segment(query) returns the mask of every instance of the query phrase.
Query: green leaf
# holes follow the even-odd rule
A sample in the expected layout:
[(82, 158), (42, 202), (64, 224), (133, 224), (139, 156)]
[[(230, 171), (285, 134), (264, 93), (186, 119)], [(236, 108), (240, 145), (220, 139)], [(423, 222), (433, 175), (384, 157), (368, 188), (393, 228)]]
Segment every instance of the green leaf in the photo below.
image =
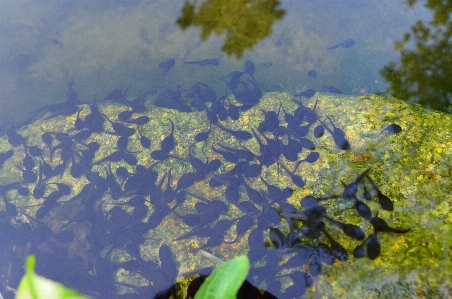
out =
[(249, 261), (247, 256), (239, 256), (227, 262), (225, 262), (215, 269), (208, 278), (201, 286), (195, 296), (195, 299), (235, 299), (238, 291), (246, 278), (249, 270)]
[(15, 299), (50, 299), (48, 298), (57, 299), (87, 299), (75, 291), (71, 289), (67, 288), (61, 284), (45, 278), (36, 274), (34, 271), (35, 261), (35, 256), (32, 255), (27, 258), (26, 265), (26, 271), (25, 275), (20, 282), (17, 294)]

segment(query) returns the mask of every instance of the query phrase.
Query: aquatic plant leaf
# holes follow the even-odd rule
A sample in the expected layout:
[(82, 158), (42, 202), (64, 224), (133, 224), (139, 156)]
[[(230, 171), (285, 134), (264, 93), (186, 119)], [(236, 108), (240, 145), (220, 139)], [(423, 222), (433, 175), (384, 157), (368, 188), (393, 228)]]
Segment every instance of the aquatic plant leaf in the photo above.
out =
[(250, 267), (248, 257), (244, 256), (240, 256), (222, 264), (214, 270), (206, 282), (203, 283), (195, 296), (195, 299), (208, 299), (212, 298), (235, 299), (238, 291), (246, 278)]
[(45, 299), (49, 298), (62, 299), (68, 298), (75, 299), (87, 299), (75, 291), (64, 286), (63, 285), (38, 275), (34, 272), (35, 260), (35, 256), (32, 255), (27, 258), (26, 263), (26, 273), (20, 282), (17, 294), (15, 298), (18, 299)]

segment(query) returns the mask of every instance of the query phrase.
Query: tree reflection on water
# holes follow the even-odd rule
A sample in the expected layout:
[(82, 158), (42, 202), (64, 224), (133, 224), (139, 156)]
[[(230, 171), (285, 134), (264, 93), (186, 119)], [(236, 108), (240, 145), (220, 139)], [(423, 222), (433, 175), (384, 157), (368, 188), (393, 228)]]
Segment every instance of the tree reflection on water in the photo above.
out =
[(272, 26), (275, 21), (283, 18), (285, 11), (277, 8), (281, 4), (276, 0), (261, 0), (257, 1), (243, 0), (224, 0), (218, 1), (207, 0), (198, 6), (187, 1), (181, 10), (182, 16), (177, 20), (177, 24), (184, 30), (191, 26), (201, 27), (201, 39), (205, 40), (211, 35), (212, 31), (219, 35), (226, 32), (226, 36), (222, 51), (229, 56), (235, 55), (237, 58), (241, 58), (245, 50), (249, 50), (262, 39), (268, 36), (272, 33)]
[[(400, 63), (390, 62), (380, 71), (381, 75), (391, 84), (387, 91), (400, 99), (415, 101), (424, 106), (435, 109), (447, 112), (452, 112), (452, 85), (450, 81), (452, 74), (452, 57), (451, 53), (452, 47), (452, 24), (450, 18), (452, 15), (452, 2), (448, 1), (426, 0), (425, 7), (432, 11), (433, 17), (431, 21), (427, 22), (419, 20), (411, 27), (411, 31), (404, 34), (403, 39), (395, 43), (395, 48), (401, 52)], [(419, 1), (415, 0), (407, 0), (408, 6), (412, 7)]]

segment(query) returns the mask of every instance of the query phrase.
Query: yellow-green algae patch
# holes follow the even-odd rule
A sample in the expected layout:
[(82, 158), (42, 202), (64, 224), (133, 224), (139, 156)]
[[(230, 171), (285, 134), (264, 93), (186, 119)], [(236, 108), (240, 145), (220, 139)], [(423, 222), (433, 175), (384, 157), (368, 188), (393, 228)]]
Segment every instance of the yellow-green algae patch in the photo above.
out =
[[(329, 96), (320, 98), (317, 111), (319, 115), (328, 114), (349, 136), (352, 149), (341, 156), (347, 169), (357, 169), (354, 173), (358, 173), (368, 166), (373, 166), (370, 174), (382, 191), (394, 201), (394, 212), (379, 211), (379, 215), (393, 226), (403, 228), (410, 227), (411, 231), (405, 234), (387, 233), (379, 233), (382, 246), (380, 257), (373, 261), (366, 259), (351, 259), (344, 263), (337, 263), (332, 267), (323, 267), (323, 274), (309, 292), (307, 297), (385, 298), (449, 298), (452, 294), (452, 267), (451, 256), (452, 250), (451, 231), (452, 227), (451, 192), (452, 117), (448, 114), (426, 110), (418, 105), (378, 96), (370, 96), (358, 98), (341, 98)], [(401, 133), (384, 137), (373, 138), (387, 125), (395, 123), (402, 127)], [(339, 173), (338, 178), (349, 176), (348, 171)]]
[[(316, 105), (316, 98), (303, 100), (303, 104), (312, 109), (316, 106), (316, 113), (331, 129), (331, 124), (324, 116), (329, 116), (336, 126), (344, 130), (352, 148), (347, 151), (338, 149), (329, 133), (316, 140), (310, 131), (307, 137), (315, 142), (320, 159), (312, 164), (302, 163), (296, 172), (307, 182), (305, 187), (296, 189), (289, 201), (298, 207), (300, 198), (308, 195), (323, 196), (342, 193), (343, 188), (340, 181), (351, 182), (368, 167), (373, 167), (369, 173), (384, 194), (394, 201), (394, 212), (379, 210), (379, 215), (393, 227), (412, 228), (407, 234), (379, 233), (382, 246), (381, 256), (374, 260), (353, 258), (351, 252), (359, 242), (351, 239), (334, 227), (327, 228), (334, 233), (334, 238), (347, 249), (351, 258), (346, 262), (323, 267), (322, 274), (307, 293), (307, 297), (389, 298), (398, 297), (449, 297), (452, 293), (451, 239), (452, 217), (450, 188), (452, 147), (452, 116), (427, 110), (417, 105), (379, 96), (349, 97), (320, 94)], [(184, 113), (159, 107), (149, 107), (147, 114), (152, 120), (142, 128), (143, 134), (153, 141), (149, 151), (140, 146), (138, 133), (131, 137), (128, 150), (136, 152), (139, 163), (147, 167), (155, 163), (149, 153), (159, 148), (161, 140), (171, 132), (170, 119), (175, 123), (176, 148), (171, 152), (175, 156), (187, 158), (188, 150), (198, 132), (209, 130), (208, 122), (203, 112)], [(161, 225), (147, 234), (148, 239), (140, 249), (145, 260), (158, 260), (158, 248), (164, 243), (170, 246), (179, 262), (181, 274), (214, 264), (195, 253), (207, 240), (194, 238), (178, 241), (174, 239), (191, 230), (174, 213), (164, 219)], [(243, 113), (238, 121), (225, 123), (229, 129), (252, 131), (264, 118), (262, 111), (277, 110), (281, 103), (290, 114), (297, 106), (286, 93), (266, 93), (256, 107)], [(43, 131), (65, 132), (73, 128), (76, 115), (40, 120), (20, 130), (20, 134), (27, 137), (27, 144), (45, 147), (40, 137)], [(254, 139), (239, 142), (214, 126), (209, 141), (194, 145), (192, 152), (202, 160), (220, 158), (210, 148), (218, 143), (240, 148), (240, 144), (259, 154), (259, 146)], [(358, 216), (351, 203), (337, 198), (325, 203), (329, 215), (340, 221), (360, 225), (369, 235), (373, 228)], [(20, 180), (21, 173), (17, 168), (24, 156), (23, 147), (19, 147), (0, 172), (0, 184)], [(174, 179), (173, 188), (181, 174), (193, 170), (188, 163), (172, 158), (155, 166), (160, 179), (170, 168)], [(241, 241), (212, 248), (212, 253), (225, 260), (247, 252), (247, 234)], [(99, 142), (101, 146), (93, 161), (98, 161), (115, 150), (117, 137), (106, 133), (92, 135), (86, 142)], [(293, 186), (287, 174), (275, 165), (271, 165), (262, 175), (265, 180), (280, 187)], [(80, 192), (88, 180), (71, 178), (67, 169), (62, 177), (54, 177), (50, 182), (64, 182), (71, 186), (72, 194), (59, 200), (64, 202)], [(223, 199), (224, 188), (211, 189), (207, 181), (194, 184), (188, 191), (209, 198)], [(60, 206), (49, 214), (60, 219), (51, 223), (56, 232), (67, 220), (61, 217), (74, 215), (78, 208), (72, 203)], [(28, 207), (43, 201), (11, 193), (11, 198), (21, 211), (33, 214), (37, 207)], [(141, 277), (120, 269), (117, 280), (142, 285), (148, 283)], [(113, 121), (125, 107), (117, 105), (100, 105), (99, 109)], [(177, 211), (181, 214), (191, 213), (199, 200), (189, 197)], [(78, 238), (70, 255), (86, 257), (87, 246)], [(386, 126), (393, 123), (400, 125), (403, 131), (394, 135), (385, 133), (376, 137)], [(232, 219), (244, 214), (230, 204), (229, 213), (220, 219)], [(118, 262), (129, 259), (125, 251), (115, 250), (115, 257)], [(12, 148), (3, 136), (0, 140), (0, 153)], [(250, 185), (257, 189), (266, 189), (260, 180), (249, 180)], [(53, 166), (60, 164), (59, 151), (55, 151), (53, 161), (45, 161)], [(124, 163), (112, 163), (112, 171), (123, 165), (131, 172), (134, 168)], [(224, 162), (219, 172), (223, 173), (233, 167), (232, 163)], [(105, 177), (105, 166), (97, 165), (92, 168)], [(374, 199), (369, 205), (374, 213), (381, 208)], [(234, 226), (224, 239), (234, 241)], [(79, 115), (83, 118), (90, 112), (86, 105)], [(303, 150), (299, 158), (303, 159), (310, 152)], [(106, 131), (114, 131), (106, 121)], [(107, 210), (113, 206), (104, 204), (102, 208)], [(113, 200), (108, 196), (104, 196), (107, 203)], [(280, 158), (282, 163), (289, 165), (285, 158)], [(281, 226), (282, 230), (287, 232), (287, 227)], [(279, 116), (283, 122), (283, 112)]]

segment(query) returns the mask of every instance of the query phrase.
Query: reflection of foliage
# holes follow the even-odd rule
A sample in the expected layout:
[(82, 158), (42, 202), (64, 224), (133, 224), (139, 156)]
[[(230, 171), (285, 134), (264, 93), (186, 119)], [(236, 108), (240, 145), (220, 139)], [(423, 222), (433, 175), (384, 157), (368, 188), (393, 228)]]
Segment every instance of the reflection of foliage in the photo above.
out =
[[(433, 20), (427, 23), (419, 20), (415, 25), (411, 27), (411, 33), (405, 33), (403, 40), (396, 42), (396, 49), (401, 51), (400, 66), (393, 62), (389, 63), (381, 72), (382, 76), (390, 83), (389, 91), (396, 96), (405, 100), (414, 100), (425, 106), (444, 111), (451, 112), (452, 106), (452, 85), (450, 79), (452, 76), (452, 24), (450, 18), (452, 14), (452, 1), (426, 0), (426, 7), (432, 10), (433, 14)], [(408, 6), (413, 6), (418, 0), (407, 0)], [(415, 49), (411, 49), (414, 42)]]
[(275, 20), (281, 19), (285, 14), (284, 10), (276, 9), (279, 5), (279, 1), (275, 0), (208, 0), (197, 7), (187, 1), (182, 8), (182, 16), (176, 21), (183, 30), (192, 25), (201, 27), (202, 31), (201, 36), (202, 40), (207, 39), (213, 30), (217, 35), (227, 31), (226, 41), (222, 49), (227, 55), (236, 55), (239, 59), (246, 49), (251, 49), (258, 41), (271, 34), (271, 26)]

